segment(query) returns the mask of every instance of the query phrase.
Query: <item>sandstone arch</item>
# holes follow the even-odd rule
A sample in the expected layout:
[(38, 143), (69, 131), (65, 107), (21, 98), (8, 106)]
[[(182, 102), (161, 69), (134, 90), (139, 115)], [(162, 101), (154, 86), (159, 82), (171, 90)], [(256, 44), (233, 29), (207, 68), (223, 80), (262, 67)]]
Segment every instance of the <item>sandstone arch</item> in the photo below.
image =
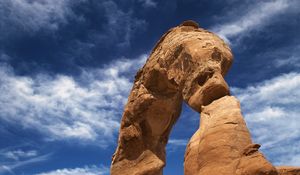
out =
[[(266, 174), (274, 175), (278, 173), (273, 166), (268, 162), (258, 150), (259, 146), (251, 141), (250, 135), (241, 115), (237, 110), (239, 109), (238, 102), (235, 98), (229, 96), (229, 89), (223, 77), (224, 77), (231, 65), (233, 57), (230, 48), (216, 35), (199, 27), (198, 24), (192, 21), (185, 21), (180, 26), (172, 28), (165, 34), (161, 38), (153, 49), (143, 68), (139, 70), (135, 77), (135, 81), (123, 113), (118, 142), (118, 146), (112, 159), (111, 172), (112, 175), (161, 175), (163, 167), (165, 166), (165, 149), (171, 129), (180, 115), (182, 102), (184, 101), (192, 108), (203, 115), (212, 115), (210, 108), (214, 108), (216, 103), (226, 105), (233, 108), (235, 112), (229, 120), (233, 119), (236, 121), (226, 121), (227, 114), (218, 114), (213, 120), (208, 117), (203, 117), (201, 127), (192, 138), (187, 148), (185, 159), (185, 175), (210, 174), (209, 169), (213, 166), (217, 166), (219, 174), (239, 174), (243, 175)], [(217, 153), (205, 151), (208, 142), (201, 144), (200, 139), (204, 141), (207, 135), (208, 140), (215, 139), (215, 135), (208, 132), (201, 131), (206, 126), (214, 128), (216, 132), (220, 121), (223, 128), (231, 136), (226, 140), (233, 144), (240, 144), (235, 150), (234, 156), (221, 157), (223, 161), (228, 161), (224, 164), (215, 164), (217, 157), (212, 158), (213, 162), (207, 163), (209, 157)], [(242, 133), (241, 138), (231, 142), (229, 138), (238, 134), (233, 132), (238, 131), (230, 125), (238, 125)], [(227, 156), (231, 149), (222, 149), (227, 146), (221, 144), (221, 149), (215, 149), (218, 152), (225, 151)], [(253, 162), (254, 159), (259, 161), (260, 164)]]
[(217, 82), (213, 81), (220, 90), (220, 96), (228, 94), (228, 88), (223, 78), (231, 63), (232, 57), (229, 47), (217, 36), (209, 32), (198, 27), (196, 23), (189, 21), (177, 27), (173, 28), (166, 33), (155, 46), (151, 54), (143, 68), (137, 73), (135, 81), (122, 117), (118, 146), (113, 158), (112, 163), (111, 174), (140, 174), (162, 174), (162, 169), (165, 164), (165, 147), (167, 143), (170, 131), (180, 114), (182, 102), (184, 98), (195, 110), (200, 111), (197, 106), (201, 103), (208, 103), (213, 100), (213, 96), (206, 96), (200, 101), (195, 100), (196, 95), (200, 95), (199, 92), (193, 97), (194, 92), (201, 89), (197, 87), (198, 80), (205, 88), (206, 77), (210, 77), (214, 76), (221, 80)]

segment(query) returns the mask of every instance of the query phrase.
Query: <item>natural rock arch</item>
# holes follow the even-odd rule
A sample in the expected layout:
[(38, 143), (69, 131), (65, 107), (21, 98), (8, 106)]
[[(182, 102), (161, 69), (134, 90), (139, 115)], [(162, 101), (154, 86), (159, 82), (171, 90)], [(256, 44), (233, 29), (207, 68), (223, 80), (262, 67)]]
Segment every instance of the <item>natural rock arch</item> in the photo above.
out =
[[(252, 143), (249, 132), (239, 111), (235, 109), (240, 109), (238, 101), (233, 97), (229, 97), (229, 90), (228, 86), (223, 78), (232, 64), (233, 57), (230, 49), (223, 40), (214, 34), (206, 30), (199, 28), (198, 24), (192, 21), (185, 21), (180, 26), (170, 29), (158, 42), (151, 53), (143, 68), (138, 71), (122, 117), (118, 142), (118, 146), (112, 158), (111, 175), (161, 175), (166, 159), (165, 148), (172, 128), (180, 114), (183, 100), (192, 108), (198, 112), (204, 112), (201, 127), (194, 135), (190, 141), (187, 147), (185, 159), (185, 175), (210, 174), (209, 169), (215, 166), (220, 174), (271, 174), (277, 174), (275, 169), (264, 157), (258, 150), (259, 145)], [(225, 129), (228, 134), (223, 136), (227, 138), (231, 145), (236, 144), (241, 144), (233, 148), (236, 152), (233, 158), (228, 153), (231, 149), (222, 149), (228, 145), (222, 144), (217, 149), (213, 148), (217, 152), (207, 151), (212, 148), (206, 146), (210, 144), (200, 142), (200, 140), (210, 139), (214, 139), (216, 135), (203, 131), (203, 128), (220, 128), (215, 124), (221, 121), (221, 128)], [(209, 115), (216, 115), (209, 109), (214, 109), (216, 104), (221, 104), (224, 106), (232, 107), (235, 111), (228, 120), (232, 119), (237, 121), (227, 121), (223, 114), (217, 114), (213, 120)], [(238, 139), (231, 142), (231, 138), (240, 134), (231, 134), (236, 131), (236, 125), (243, 131), (241, 135), (244, 140)], [(221, 151), (226, 151), (226, 156), (219, 156), (225, 163), (218, 164), (218, 159), (212, 156)], [(207, 158), (212, 158), (211, 162), (207, 163)], [(248, 163), (255, 160), (255, 163)]]
[[(202, 103), (206, 104), (213, 100), (213, 96), (203, 96), (201, 101), (193, 100), (197, 96), (192, 96), (196, 91), (201, 90), (205, 91), (207, 89), (198, 87), (198, 82), (205, 87), (206, 85), (206, 78), (217, 76), (220, 81), (212, 81), (220, 90), (219, 97), (228, 94), (228, 88), (222, 76), (227, 72), (232, 60), (232, 55), (228, 46), (218, 37), (210, 32), (202, 29), (194, 22), (188, 21), (175, 28), (170, 29), (159, 41), (154, 48), (145, 65), (136, 75), (134, 84), (122, 117), (118, 146), (113, 158), (112, 163), (111, 174), (139, 174), (162, 174), (162, 169), (165, 164), (165, 149), (172, 126), (174, 125), (180, 114), (183, 99), (189, 103), (195, 110), (200, 111), (197, 107)], [(213, 65), (212, 69), (209, 65)]]

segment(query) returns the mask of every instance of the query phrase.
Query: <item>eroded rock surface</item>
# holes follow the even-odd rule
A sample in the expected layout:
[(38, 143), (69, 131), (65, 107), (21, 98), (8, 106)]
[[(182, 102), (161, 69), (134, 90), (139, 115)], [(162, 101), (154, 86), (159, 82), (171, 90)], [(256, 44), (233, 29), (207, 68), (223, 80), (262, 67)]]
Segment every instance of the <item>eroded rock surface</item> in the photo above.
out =
[(280, 167), (276, 167), (277, 171), (278, 171), (278, 175), (300, 175), (300, 167), (284, 166), (278, 166)]
[(248, 129), (241, 114), (240, 104), (236, 98), (232, 96), (226, 96), (221, 98), (202, 108), (201, 116), (200, 127), (192, 137), (188, 144), (186, 151), (184, 167), (184, 174), (187, 175), (265, 175), (276, 175), (277, 173), (276, 169), (266, 159), (258, 150), (260, 145), (253, 143)]
[(198, 24), (192, 21), (187, 21), (179, 26), (171, 29), (165, 34), (161, 38), (156, 45), (143, 68), (137, 73), (135, 81), (123, 113), (121, 124), (117, 149), (113, 157), (111, 171), (111, 175), (157, 175), (162, 174), (162, 169), (165, 165), (165, 147), (167, 143), (171, 129), (180, 115), (182, 102), (184, 100), (194, 109), (199, 112), (202, 105), (207, 105), (216, 99), (229, 94), (228, 86), (223, 78), (230, 66), (232, 61), (232, 55), (229, 48), (222, 39), (212, 33), (198, 27)]
[(162, 170), (165, 165), (166, 157), (165, 149), (170, 133), (180, 114), (183, 100), (192, 108), (201, 114), (201, 120), (200, 127), (195, 133), (188, 144), (185, 157), (184, 170), (184, 175), (277, 175), (289, 175), (299, 173), (298, 169), (293, 169), (280, 167), (276, 169), (265, 158), (262, 153), (258, 151), (260, 145), (253, 143), (249, 132), (242, 116), (239, 103), (235, 97), (229, 96), (229, 90), (228, 86), (223, 78), (229, 69), (233, 59), (230, 48), (216, 35), (199, 27), (197, 23), (190, 21), (186, 21), (179, 26), (171, 29), (159, 40), (142, 69), (136, 74), (135, 81), (124, 110), (121, 123), (117, 148), (112, 158), (111, 175), (162, 175)]

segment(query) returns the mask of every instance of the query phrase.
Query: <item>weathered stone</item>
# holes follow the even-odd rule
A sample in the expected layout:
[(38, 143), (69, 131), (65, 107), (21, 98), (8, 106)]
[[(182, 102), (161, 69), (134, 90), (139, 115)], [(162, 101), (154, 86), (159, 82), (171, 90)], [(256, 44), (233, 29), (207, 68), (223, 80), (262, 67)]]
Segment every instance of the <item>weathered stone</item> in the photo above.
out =
[(200, 126), (198, 130), (193, 136), (189, 142), (186, 150), (184, 168), (184, 175), (212, 175), (216, 174), (225, 175), (276, 175), (277, 173), (275, 168), (265, 158), (258, 150), (260, 145), (252, 143), (249, 131), (242, 116), (238, 100), (232, 96), (226, 96), (216, 100), (206, 106), (202, 107)]
[(137, 73), (135, 81), (123, 113), (119, 135), (118, 146), (112, 160), (111, 175), (133, 175), (137, 174), (144, 175), (157, 175), (162, 174), (162, 169), (165, 165), (165, 147), (167, 143), (171, 129), (180, 115), (182, 102), (184, 100), (194, 109), (199, 112), (202, 105), (207, 105), (216, 99), (229, 94), (229, 89), (223, 77), (230, 67), (232, 60), (232, 55), (229, 48), (222, 39), (212, 33), (198, 27), (198, 24), (192, 21), (187, 21), (181, 25), (170, 30), (162, 37), (156, 45), (143, 68)]
[(294, 175), (299, 174), (299, 168), (281, 167), (275, 168), (263, 155), (259, 150), (260, 145), (253, 143), (249, 132), (243, 118), (238, 100), (230, 95), (228, 86), (223, 78), (230, 67), (233, 59), (230, 48), (216, 35), (199, 27), (197, 23), (190, 21), (185, 21), (180, 26), (170, 29), (156, 44), (143, 68), (138, 71), (122, 117), (118, 142), (118, 146), (112, 159), (111, 175), (162, 175), (162, 169), (165, 165), (166, 157), (165, 148), (172, 128), (180, 114), (183, 100), (193, 109), (201, 114), (200, 128), (195, 133), (188, 144), (185, 155), (184, 170), (184, 175)]
[(280, 167), (276, 167), (277, 171), (278, 171), (278, 175), (300, 175), (300, 167), (284, 166), (278, 166)]

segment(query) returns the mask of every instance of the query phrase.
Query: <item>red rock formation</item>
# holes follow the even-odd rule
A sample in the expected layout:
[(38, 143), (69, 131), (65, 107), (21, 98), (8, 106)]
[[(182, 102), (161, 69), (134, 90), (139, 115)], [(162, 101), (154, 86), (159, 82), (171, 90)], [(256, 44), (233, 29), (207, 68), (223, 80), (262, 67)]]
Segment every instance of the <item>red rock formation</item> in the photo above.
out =
[(278, 171), (278, 175), (300, 175), (300, 167), (283, 166), (282, 166), (278, 166), (280, 167), (276, 167), (277, 171)]
[(228, 86), (223, 78), (230, 66), (232, 61), (232, 55), (228, 46), (218, 37), (212, 33), (198, 27), (197, 23), (188, 21), (168, 31), (159, 41), (156, 45), (143, 68), (137, 73), (135, 81), (122, 117), (117, 150), (112, 158), (111, 175), (133, 175), (137, 174), (144, 175), (157, 175), (162, 174), (162, 169), (165, 165), (165, 149), (172, 126), (174, 125), (180, 114), (182, 102), (184, 100), (199, 113), (201, 105), (205, 105), (222, 96), (229, 94)]
[(184, 175), (213, 175), (217, 174), (222, 175), (276, 175), (277, 173), (276, 169), (265, 158), (258, 150), (260, 145), (253, 143), (248, 129), (247, 128), (240, 110), (240, 105), (237, 99), (232, 96), (226, 96), (221, 98), (202, 108), (200, 126), (189, 142), (186, 150), (184, 168)]
[(162, 175), (162, 169), (165, 165), (166, 158), (165, 149), (172, 128), (180, 114), (182, 102), (184, 101), (192, 108), (201, 113), (201, 125), (189, 142), (186, 151), (184, 167), (184, 175), (274, 175), (278, 174), (287, 175), (298, 173), (298, 169), (282, 168), (275, 169), (258, 150), (260, 146), (252, 142), (249, 132), (241, 114), (239, 103), (234, 97), (230, 97), (228, 86), (223, 78), (232, 64), (232, 56), (230, 48), (216, 35), (199, 27), (197, 23), (190, 21), (186, 21), (179, 26), (171, 29), (159, 40), (142, 69), (138, 71), (122, 117), (118, 142), (118, 146), (112, 159), (111, 170), (111, 175)]

